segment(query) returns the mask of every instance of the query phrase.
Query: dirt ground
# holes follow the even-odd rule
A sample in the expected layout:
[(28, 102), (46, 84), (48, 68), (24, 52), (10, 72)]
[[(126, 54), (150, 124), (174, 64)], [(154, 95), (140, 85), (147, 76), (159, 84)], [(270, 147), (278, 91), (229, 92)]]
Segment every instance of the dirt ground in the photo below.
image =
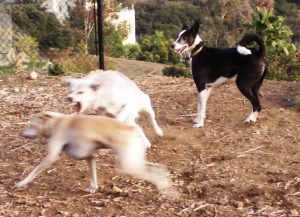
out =
[(289, 102), (300, 88), (300, 83), (290, 82), (266, 81), (262, 88), (262, 101), (263, 109), (256, 124), (246, 125), (242, 123), (250, 111), (250, 104), (237, 90), (233, 81), (214, 89), (208, 103), (207, 119), (205, 127), (201, 129), (192, 129), (192, 121), (196, 111), (197, 95), (190, 79), (171, 78), (154, 75), (138, 77), (135, 80), (142, 89), (150, 95), (158, 122), (166, 135), (161, 138), (155, 135), (147, 117), (142, 115), (140, 121), (153, 146), (148, 151), (148, 159), (167, 166), (174, 184), (180, 193), (180, 198), (173, 200), (164, 199), (151, 184), (119, 173), (116, 160), (110, 151), (99, 151), (97, 158), (97, 170), (101, 189), (95, 194), (88, 194), (83, 191), (89, 184), (87, 166), (84, 161), (75, 161), (64, 155), (46, 171), (41, 174), (25, 188), (17, 190), (12, 188), (15, 183), (25, 177), (45, 155), (46, 141), (42, 139), (34, 140), (25, 139), (20, 135), (27, 125), (27, 121), (38, 113), (47, 110), (68, 113), (72, 112), (72, 108), (64, 99), (68, 91), (62, 84), (60, 77), (41, 76), (37, 81), (27, 80), (24, 73), (3, 78), (0, 82), (0, 197), (0, 216), (70, 216), (74, 217), (85, 216), (160, 216), (216, 216), (220, 217), (247, 216), (300, 216), (300, 113), (288, 106)]

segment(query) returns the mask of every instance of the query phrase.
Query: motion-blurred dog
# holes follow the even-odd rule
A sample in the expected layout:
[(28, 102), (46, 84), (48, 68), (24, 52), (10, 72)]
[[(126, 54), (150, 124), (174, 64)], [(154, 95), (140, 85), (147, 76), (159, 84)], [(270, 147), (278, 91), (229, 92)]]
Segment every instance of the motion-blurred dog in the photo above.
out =
[[(105, 109), (105, 112), (115, 117), (118, 121), (130, 124), (139, 127), (142, 133), (142, 129), (136, 124), (135, 120), (139, 117), (139, 113), (143, 111), (149, 114), (152, 123), (156, 133), (161, 136), (163, 135), (163, 131), (158, 125), (155, 118), (155, 114), (151, 104), (149, 96), (139, 89), (135, 82), (129, 79), (128, 77), (121, 73), (116, 71), (108, 71), (96, 70), (84, 77), (76, 79), (77, 78), (71, 78), (65, 79), (65, 83), (67, 83), (69, 87), (70, 93), (67, 99), (74, 104), (76, 113), (82, 114), (90, 109), (96, 110), (100, 108)], [(148, 141), (146, 145), (149, 147), (150, 143), (146, 137), (144, 136), (145, 141)]]
[(150, 182), (154, 184), (163, 195), (170, 196), (175, 196), (177, 193), (173, 188), (170, 181), (167, 177), (166, 170), (163, 166), (149, 163), (145, 160), (146, 149), (141, 143), (145, 142), (136, 127), (121, 123), (114, 119), (108, 117), (85, 115), (65, 115), (61, 113), (46, 112), (39, 115), (32, 120), (29, 128), (25, 130), (23, 134), (25, 137), (32, 138), (39, 136), (45, 137), (49, 139), (48, 146), (48, 154), (38, 166), (24, 179), (16, 184), (16, 187), (23, 187), (33, 180), (36, 176), (58, 159), (60, 153), (63, 151), (73, 158), (79, 160), (86, 160), (89, 166), (91, 184), (87, 191), (94, 194), (98, 187), (97, 181), (96, 166), (96, 161), (94, 155), (97, 149), (104, 149), (108, 148), (113, 150), (119, 158), (120, 164), (125, 173)]

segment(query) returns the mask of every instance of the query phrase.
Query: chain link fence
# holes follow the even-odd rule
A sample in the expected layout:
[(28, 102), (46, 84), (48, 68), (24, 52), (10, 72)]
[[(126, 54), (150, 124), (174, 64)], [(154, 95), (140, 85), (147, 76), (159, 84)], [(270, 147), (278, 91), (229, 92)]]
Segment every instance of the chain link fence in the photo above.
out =
[(98, 58), (96, 55), (96, 34), (95, 30), (96, 22), (95, 4), (93, 0), (7, 0), (5, 1), (0, 1), (0, 67), (8, 67), (25, 69), (48, 70), (49, 67), (54, 67), (55, 74), (72, 73), (85, 73), (98, 67)]

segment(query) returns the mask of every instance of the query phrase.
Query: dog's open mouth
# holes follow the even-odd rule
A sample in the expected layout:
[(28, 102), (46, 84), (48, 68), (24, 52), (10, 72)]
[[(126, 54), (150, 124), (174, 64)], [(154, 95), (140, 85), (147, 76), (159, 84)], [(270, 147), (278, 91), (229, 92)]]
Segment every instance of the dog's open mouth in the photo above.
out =
[(81, 111), (81, 107), (82, 107), (80, 102), (76, 102), (74, 105), (75, 112), (78, 113)]
[(176, 49), (176, 53), (179, 54), (181, 54), (187, 47), (187, 45), (183, 46), (182, 48)]

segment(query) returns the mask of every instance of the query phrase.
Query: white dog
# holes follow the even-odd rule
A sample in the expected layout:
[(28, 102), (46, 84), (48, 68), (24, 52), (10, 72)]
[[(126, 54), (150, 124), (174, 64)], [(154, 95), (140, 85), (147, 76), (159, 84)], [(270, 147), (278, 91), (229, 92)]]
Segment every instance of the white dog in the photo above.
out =
[(94, 194), (98, 187), (96, 169), (96, 160), (94, 156), (97, 149), (103, 149), (108, 148), (112, 149), (119, 158), (120, 164), (125, 173), (150, 182), (154, 184), (163, 195), (173, 197), (178, 195), (167, 175), (164, 167), (157, 164), (150, 163), (145, 160), (146, 148), (139, 144), (144, 142), (143, 137), (140, 132), (136, 127), (121, 123), (114, 119), (107, 117), (84, 115), (65, 115), (61, 113), (49, 112), (44, 112), (33, 119), (29, 128), (24, 131), (23, 136), (30, 138), (35, 138), (39, 136), (48, 138), (48, 150), (47, 155), (39, 165), (24, 179), (16, 184), (15, 187), (24, 187), (36, 177), (40, 173), (53, 163), (63, 151), (74, 159), (87, 161), (90, 169), (90, 178), (91, 184), (87, 191)]
[[(108, 71), (96, 70), (81, 78), (68, 78), (64, 81), (69, 85), (70, 93), (67, 99), (74, 104), (76, 112), (81, 114), (90, 109), (96, 110), (102, 107), (109, 114), (115, 117), (119, 121), (133, 125), (138, 126), (135, 121), (139, 116), (139, 112), (144, 111), (149, 114), (152, 123), (156, 133), (161, 136), (163, 135), (163, 131), (158, 125), (155, 118), (155, 114), (153, 110), (149, 96), (139, 89), (137, 85), (125, 75), (119, 72), (110, 70)], [(147, 142), (147, 146), (150, 147), (150, 143), (145, 135), (144, 138)], [(139, 127), (141, 131), (143, 130)]]

